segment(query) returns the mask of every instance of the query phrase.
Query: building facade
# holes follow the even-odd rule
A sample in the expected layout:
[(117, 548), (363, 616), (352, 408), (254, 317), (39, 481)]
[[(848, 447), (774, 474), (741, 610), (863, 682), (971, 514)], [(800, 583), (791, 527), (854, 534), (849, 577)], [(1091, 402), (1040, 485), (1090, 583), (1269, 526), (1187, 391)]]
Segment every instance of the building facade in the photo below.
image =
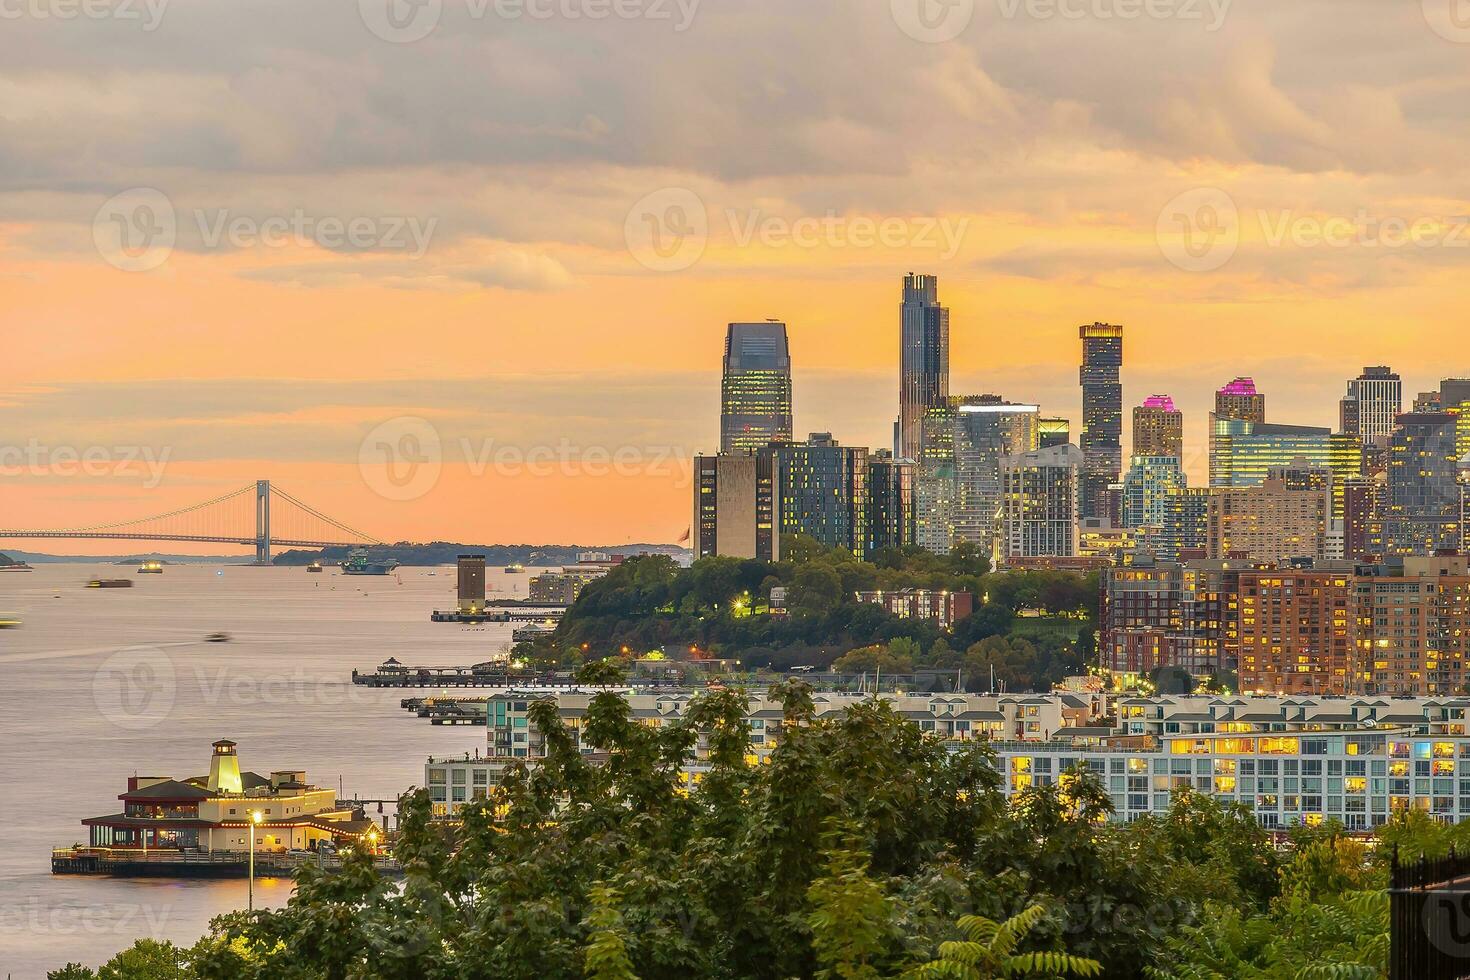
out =
[(1207, 554), (1211, 558), (1242, 557), (1261, 562), (1285, 562), (1300, 558), (1321, 560), (1327, 557), (1331, 494), (1329, 487), (1295, 486), (1280, 475), (1272, 475), (1257, 487), (1212, 487), (1209, 496)]
[(1131, 454), (1136, 457), (1173, 457), (1182, 461), (1183, 455), (1183, 417), (1174, 404), (1171, 396), (1165, 394), (1151, 396), (1133, 410), (1133, 441)]
[(1381, 443), (1390, 435), (1402, 410), (1402, 379), (1387, 366), (1364, 367), (1359, 377), (1348, 382), (1347, 392), (1340, 404), (1340, 430), (1357, 437), (1365, 444)]
[(1404, 556), (1431, 555), (1438, 551), (1457, 550), (1462, 546), (1464, 517), (1458, 448), (1457, 415), (1447, 412), (1402, 414), (1389, 438), (1384, 492), (1379, 502), (1386, 554)]
[(949, 310), (938, 303), (936, 276), (910, 274), (904, 277), (900, 316), (900, 413), (896, 428), (894, 452), (897, 459), (913, 461), (919, 459), (920, 439), (920, 422), (925, 409), (944, 404), (949, 394)]
[(729, 323), (727, 331), (723, 364), (721, 414), (721, 452), (730, 454), (753, 453), (773, 441), (791, 441), (793, 420), (791, 366), (786, 324), (774, 321), (755, 323)]
[(1053, 556), (1075, 556), (1078, 552), (1079, 488), (1083, 454), (1076, 446), (1064, 445), (1005, 457), (1002, 461), (1002, 534), (999, 542), (1001, 559)]
[(1123, 411), (1121, 372), (1123, 360), (1123, 326), (1094, 323), (1078, 327), (1082, 346), (1082, 361), (1079, 377), (1082, 393), (1082, 428), (1080, 444), (1084, 454), (1084, 468), (1080, 506), (1083, 517), (1112, 516), (1105, 501), (1109, 487), (1119, 482), (1122, 466), (1121, 442)]
[(1002, 460), (1007, 456), (1031, 452), (1037, 448), (1039, 411), (1038, 406), (979, 399), (956, 406), (953, 427), (953, 445), (956, 489), (953, 522), (952, 543), (972, 542), (993, 555), (1002, 520)]

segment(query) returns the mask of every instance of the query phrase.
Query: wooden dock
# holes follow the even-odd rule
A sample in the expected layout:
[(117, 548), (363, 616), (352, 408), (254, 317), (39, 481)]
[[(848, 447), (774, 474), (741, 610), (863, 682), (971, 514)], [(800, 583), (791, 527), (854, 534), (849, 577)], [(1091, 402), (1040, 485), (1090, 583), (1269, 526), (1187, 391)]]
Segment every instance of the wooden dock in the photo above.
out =
[[(202, 878), (243, 878), (249, 875), (249, 856), (247, 852), (152, 850), (92, 847), (52, 849), (52, 874), (127, 877)], [(255, 855), (255, 877), (260, 878), (290, 877), (303, 866), (311, 865), (334, 870), (342, 868), (341, 856), (319, 852), (271, 852), (257, 851)], [(377, 870), (386, 877), (402, 875), (402, 867), (395, 858), (381, 854), (373, 859)]]

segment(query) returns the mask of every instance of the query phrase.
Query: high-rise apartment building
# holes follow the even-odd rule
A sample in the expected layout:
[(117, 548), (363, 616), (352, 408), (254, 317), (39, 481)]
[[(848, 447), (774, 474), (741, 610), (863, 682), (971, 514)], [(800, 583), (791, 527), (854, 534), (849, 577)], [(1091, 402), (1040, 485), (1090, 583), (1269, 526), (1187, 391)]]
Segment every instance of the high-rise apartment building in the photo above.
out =
[(904, 277), (900, 316), (900, 413), (896, 428), (894, 452), (897, 459), (918, 460), (920, 451), (921, 421), (925, 409), (943, 404), (949, 395), (949, 310), (938, 303), (936, 276), (909, 274)]
[(1000, 529), (1003, 457), (1037, 450), (1039, 410), (1037, 406), (977, 400), (956, 406), (953, 423), (953, 446), (956, 489), (952, 541), (972, 543), (993, 554), (996, 535)]
[(1360, 690), (1365, 693), (1393, 696), (1460, 693), (1470, 675), (1470, 573), (1465, 556), (1405, 558), (1401, 568), (1381, 568), (1357, 579), (1359, 638)]
[(1402, 414), (1388, 440), (1386, 477), (1383, 496), (1379, 500), (1387, 555), (1430, 555), (1439, 550), (1457, 550), (1462, 546), (1463, 514), (1458, 447), (1457, 416), (1451, 412)]
[(1003, 485), (1001, 553), (1004, 558), (1076, 555), (1078, 546), (1078, 493), (1083, 454), (1076, 446), (1064, 445), (1005, 457), (1002, 461), (1002, 481)]
[(1183, 460), (1183, 415), (1176, 408), (1170, 395), (1151, 395), (1133, 410), (1133, 443), (1131, 455), (1137, 457), (1172, 457)]
[(1244, 570), (1239, 575), (1239, 681), (1242, 690), (1288, 694), (1348, 694), (1353, 690), (1357, 659), (1356, 583), (1351, 566), (1344, 563), (1339, 568)]
[(1084, 517), (1108, 516), (1108, 487), (1118, 483), (1122, 467), (1121, 443), (1123, 410), (1121, 376), (1123, 357), (1123, 326), (1099, 323), (1079, 326), (1079, 336), (1082, 342), (1082, 361), (1079, 377), (1082, 393), (1082, 429), (1080, 444), (1084, 454), (1084, 470), (1082, 479), (1081, 512)]
[(723, 365), (721, 415), (721, 453), (752, 453), (775, 441), (790, 441), (792, 437), (792, 394), (791, 363), (785, 323), (768, 321), (757, 323), (732, 323), (728, 324)]
[(1254, 381), (1249, 377), (1237, 377), (1216, 392), (1214, 411), (1211, 418), (1211, 423), (1219, 419), (1233, 419), (1257, 423), (1265, 423), (1266, 419), (1264, 394), (1257, 391)]
[(863, 550), (865, 559), (885, 548), (898, 549), (916, 542), (916, 523), (914, 489), (914, 463), (896, 460), (888, 450), (877, 450), (868, 459), (866, 537)]
[(1208, 523), (1208, 558), (1242, 557), (1261, 562), (1285, 562), (1302, 558), (1318, 561), (1326, 557), (1330, 507), (1330, 484), (1317, 487), (1294, 485), (1277, 473), (1254, 487), (1216, 487), (1210, 489)]
[(1358, 377), (1348, 382), (1347, 392), (1340, 404), (1340, 430), (1358, 437), (1365, 445), (1384, 442), (1394, 427), (1396, 418), (1402, 412), (1402, 382), (1400, 376), (1384, 365), (1365, 367)]
[(812, 433), (805, 443), (775, 443), (762, 452), (771, 456), (774, 487), (774, 522), (777, 535), (806, 534), (828, 548), (842, 547), (862, 557), (868, 538), (868, 449), (841, 446), (827, 433)]
[(1123, 481), (1122, 525), (1129, 528), (1162, 527), (1169, 505), (1169, 499), (1187, 487), (1187, 480), (1178, 455), (1134, 455)]

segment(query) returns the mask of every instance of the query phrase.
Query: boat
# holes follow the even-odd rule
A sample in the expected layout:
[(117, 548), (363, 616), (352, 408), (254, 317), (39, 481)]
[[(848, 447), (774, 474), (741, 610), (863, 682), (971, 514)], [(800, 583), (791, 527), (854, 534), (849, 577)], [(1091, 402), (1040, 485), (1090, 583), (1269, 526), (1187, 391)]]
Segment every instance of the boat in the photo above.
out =
[(344, 575), (362, 575), (385, 576), (392, 572), (398, 567), (399, 563), (396, 559), (387, 558), (381, 559), (369, 559), (366, 549), (360, 549), (352, 552), (347, 561), (342, 562), (340, 566)]
[(0, 564), (0, 573), (7, 572), (29, 572), (34, 571), (34, 568), (25, 562), (11, 562), (13, 563)]
[(205, 642), (218, 643), (227, 642), (232, 639), (231, 635), (226, 632), (213, 632), (205, 636)]
[(0, 629), (5, 629), (16, 628), (22, 625), (22, 621), (17, 614), (0, 612)]
[(111, 588), (131, 588), (133, 584), (132, 580), (124, 579), (93, 579), (88, 582), (87, 587), (92, 588), (104, 589)]
[(149, 560), (143, 562), (137, 570), (137, 574), (162, 574), (164, 569), (163, 562), (155, 560)]
[(314, 561), (309, 564), (306, 569), (308, 573), (323, 573), (323, 567), (321, 563), (317, 561)]
[(506, 566), (505, 571), (508, 574), (525, 574), (525, 567), (520, 564), (514, 564)]

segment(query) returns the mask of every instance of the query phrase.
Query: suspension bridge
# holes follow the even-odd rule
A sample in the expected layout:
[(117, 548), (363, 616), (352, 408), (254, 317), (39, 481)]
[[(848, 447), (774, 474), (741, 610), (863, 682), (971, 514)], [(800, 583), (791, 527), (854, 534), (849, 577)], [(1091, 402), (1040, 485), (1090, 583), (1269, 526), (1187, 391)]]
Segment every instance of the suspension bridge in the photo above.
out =
[(108, 524), (66, 529), (0, 529), (0, 539), (56, 539), (123, 540), (235, 544), (255, 547), (257, 564), (270, 564), (272, 547), (358, 547), (382, 543), (378, 539), (337, 521), (271, 484), (270, 480), (262, 480), (206, 501), (160, 515)]

